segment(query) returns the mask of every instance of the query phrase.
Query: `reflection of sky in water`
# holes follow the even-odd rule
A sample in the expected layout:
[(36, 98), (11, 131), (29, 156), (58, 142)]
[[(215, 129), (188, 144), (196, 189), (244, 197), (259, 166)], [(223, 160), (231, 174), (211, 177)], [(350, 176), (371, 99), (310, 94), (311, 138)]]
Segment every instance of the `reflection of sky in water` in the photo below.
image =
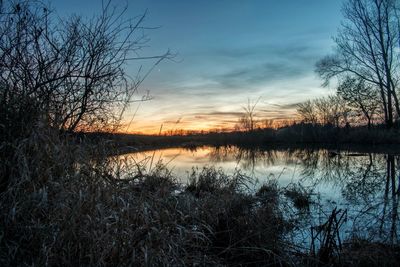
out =
[[(286, 151), (274, 151), (272, 155), (265, 154), (247, 155), (236, 155), (241, 153), (233, 148), (228, 150), (221, 149), (219, 151), (211, 147), (200, 147), (195, 150), (191, 150), (182, 148), (170, 148), (159, 150), (142, 152), (123, 155), (121, 157), (127, 156), (130, 160), (141, 161), (145, 159), (149, 159), (153, 157), (153, 165), (160, 160), (171, 170), (173, 175), (177, 177), (183, 183), (187, 182), (188, 173), (194, 168), (200, 170), (206, 166), (212, 166), (223, 169), (226, 174), (234, 174), (237, 169), (245, 174), (256, 179), (259, 185), (269, 180), (273, 179), (277, 180), (279, 185), (284, 187), (291, 183), (296, 183), (300, 182), (304, 186), (312, 186), (312, 180), (306, 179), (302, 173), (303, 166), (300, 160), (290, 156), (288, 158)], [(319, 193), (324, 196), (338, 203), (340, 196), (340, 185), (323, 181), (314, 187), (314, 191)], [(316, 169), (316, 176), (321, 175)]]
[(387, 167), (389, 163), (388, 156), (381, 154), (360, 154), (343, 151), (339, 155), (330, 153), (326, 150), (273, 150), (269, 151), (253, 150), (241, 150), (235, 147), (225, 148), (200, 147), (195, 150), (191, 150), (180, 148), (173, 148), (121, 155), (121, 159), (127, 157), (128, 161), (135, 162), (144, 161), (153, 166), (160, 160), (164, 163), (181, 182), (185, 183), (193, 167), (199, 170), (206, 166), (212, 166), (223, 169), (226, 174), (233, 174), (238, 170), (257, 181), (256, 187), (271, 179), (275, 179), (281, 188), (293, 183), (298, 184), (307, 189), (312, 189), (314, 203), (311, 207), (309, 220), (315, 225), (325, 222), (327, 216), (335, 207), (348, 210), (348, 220), (341, 231), (347, 235), (355, 229), (361, 236), (373, 231), (376, 237), (378, 232), (387, 234), (383, 237), (379, 235), (378, 239), (386, 240), (390, 238), (394, 240), (388, 233), (392, 230), (398, 233), (399, 219), (397, 213), (399, 208), (398, 203), (399, 185), (400, 180), (397, 162), (400, 158), (396, 156), (392, 164), (395, 165), (394, 179), (388, 179)]

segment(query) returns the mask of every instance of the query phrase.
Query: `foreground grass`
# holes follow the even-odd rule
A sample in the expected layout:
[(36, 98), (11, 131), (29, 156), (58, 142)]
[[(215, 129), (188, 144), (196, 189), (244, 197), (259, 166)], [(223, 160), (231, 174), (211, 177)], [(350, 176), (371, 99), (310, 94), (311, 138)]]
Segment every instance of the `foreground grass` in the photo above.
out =
[(160, 163), (147, 173), (142, 165), (128, 166), (108, 156), (110, 147), (99, 144), (82, 143), (78, 144), (59, 138), (51, 132), (41, 129), (35, 131), (27, 138), (2, 144), (0, 208), (2, 212), (0, 218), (0, 266), (161, 266), (214, 265), (253, 266), (266, 265), (279, 266), (356, 265), (385, 263), (389, 266), (399, 260), (398, 248), (351, 239), (341, 251), (330, 251), (329, 257), (321, 258), (318, 253), (312, 255), (288, 242), (285, 236), (295, 225), (281, 209), (281, 195), (287, 195), (297, 206), (305, 207), (309, 201), (302, 190), (291, 188), (282, 193), (274, 183), (263, 185), (255, 194), (246, 189), (247, 178), (239, 173), (229, 177), (221, 171), (210, 168), (191, 174), (188, 185), (180, 185)]

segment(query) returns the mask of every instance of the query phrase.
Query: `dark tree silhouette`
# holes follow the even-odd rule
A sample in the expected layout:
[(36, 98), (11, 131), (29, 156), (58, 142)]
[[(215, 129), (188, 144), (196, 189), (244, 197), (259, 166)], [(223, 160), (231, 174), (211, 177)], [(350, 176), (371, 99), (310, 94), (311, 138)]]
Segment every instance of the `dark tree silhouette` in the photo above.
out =
[[(152, 66), (157, 65), (161, 60), (172, 57), (170, 52), (157, 56), (144, 56), (141, 51), (149, 40), (146, 34), (146, 28), (143, 24), (146, 13), (131, 20), (126, 18), (126, 8), (121, 9), (112, 6), (111, 2), (104, 2), (100, 14), (90, 19), (74, 16), (64, 19), (60, 18), (39, 1), (15, 1), (13, 2), (1, 2), (0, 13), (0, 115), (3, 134), (13, 135), (17, 132), (23, 132), (23, 127), (31, 127), (35, 123), (44, 123), (58, 130), (72, 132), (78, 130), (115, 129), (121, 119), (122, 113), (130, 102), (135, 101), (133, 98), (140, 84), (152, 68), (145, 70), (139, 65), (142, 60), (153, 60)], [(125, 71), (126, 64), (135, 60), (138, 71), (132, 75)]]
[(324, 58), (317, 63), (317, 72), (324, 80), (326, 85), (332, 77), (337, 77), (340, 79), (349, 76), (362, 79), (367, 83), (373, 85), (377, 89), (380, 96), (380, 100), (383, 110), (386, 124), (390, 129), (393, 125), (395, 114), (399, 117), (400, 113), (400, 108), (396, 90), (399, 79), (399, 32), (398, 1), (392, 0), (348, 0), (343, 7), (344, 20), (338, 34), (335, 39), (336, 47), (335, 54)]
[(255, 111), (257, 105), (261, 98), (260, 97), (253, 103), (252, 104), (249, 98), (248, 101), (247, 105), (242, 107), (244, 111), (242, 115), (239, 119), (239, 123), (240, 127), (246, 131), (250, 132), (254, 131), (257, 126), (257, 123)]
[(310, 123), (314, 125), (316, 125), (318, 122), (318, 117), (316, 109), (313, 101), (309, 100), (298, 104), (297, 107), (297, 111), (301, 119), (304, 123)]
[(297, 111), (299, 115), (302, 122), (306, 123), (310, 123), (314, 125), (318, 124), (325, 125), (333, 125), (337, 127), (341, 126), (343, 124), (347, 123), (349, 110), (343, 98), (338, 95), (330, 95), (330, 96), (318, 98), (301, 103), (297, 104)]
[(375, 116), (379, 110), (379, 96), (377, 91), (371, 84), (367, 84), (367, 83), (364, 79), (348, 77), (342, 81), (338, 87), (337, 93), (347, 102), (350, 107), (354, 109), (357, 113), (361, 113), (367, 121), (368, 128), (371, 128), (372, 122)]

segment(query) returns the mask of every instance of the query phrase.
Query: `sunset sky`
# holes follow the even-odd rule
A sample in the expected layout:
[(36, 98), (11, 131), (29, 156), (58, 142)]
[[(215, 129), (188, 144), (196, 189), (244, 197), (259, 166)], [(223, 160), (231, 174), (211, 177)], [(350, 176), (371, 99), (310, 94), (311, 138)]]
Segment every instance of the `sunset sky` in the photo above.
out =
[[(342, 1), (338, 0), (251, 0), (247, 1), (231, 0), (146, 0), (130, 1), (114, 0), (114, 4), (129, 5), (127, 15), (136, 16), (148, 10), (145, 26), (161, 26), (147, 33), (151, 39), (141, 55), (158, 55), (169, 49), (178, 54), (173, 61), (165, 61), (158, 65), (140, 88), (140, 93), (144, 94), (148, 89), (154, 98), (150, 101), (132, 105), (123, 117), (125, 122), (133, 121), (127, 131), (132, 132), (157, 133), (162, 125), (163, 131), (182, 129), (190, 130), (232, 128), (240, 116), (248, 100), (255, 101), (260, 98), (257, 108), (258, 118), (273, 119), (294, 118), (296, 104), (305, 100), (333, 93), (334, 88), (321, 88), (321, 82), (314, 72), (315, 62), (323, 56), (332, 52), (333, 38), (342, 18), (340, 11)], [(67, 16), (73, 13), (89, 17), (101, 8), (101, 0), (54, 0), (49, 2), (60, 16)], [(127, 73), (135, 73), (137, 66), (132, 64), (127, 67)]]

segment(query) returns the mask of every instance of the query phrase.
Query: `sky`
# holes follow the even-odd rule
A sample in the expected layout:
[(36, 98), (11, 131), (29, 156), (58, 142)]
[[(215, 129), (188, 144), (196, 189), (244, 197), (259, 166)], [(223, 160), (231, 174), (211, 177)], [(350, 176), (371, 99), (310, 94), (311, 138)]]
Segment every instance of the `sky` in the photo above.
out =
[[(321, 81), (315, 73), (315, 62), (333, 51), (333, 39), (342, 19), (340, 11), (342, 0), (200, 0), (140, 0), (134, 1), (114, 0), (113, 4), (120, 6), (128, 5), (127, 16), (133, 17), (147, 12), (144, 25), (156, 28), (146, 32), (150, 40), (141, 55), (148, 56), (164, 54), (169, 48), (176, 56), (171, 60), (165, 60), (156, 67), (141, 85), (137, 97), (149, 92), (153, 100), (132, 104), (124, 114), (125, 132), (156, 133), (182, 129), (189, 130), (229, 129), (235, 126), (249, 100), (253, 104), (259, 99), (256, 109), (256, 114), (258, 119), (289, 120), (296, 117), (296, 105), (302, 101), (327, 95), (333, 92), (335, 88), (324, 88)], [(61, 17), (76, 14), (89, 17), (100, 10), (102, 0), (51, 0), (50, 4)], [(127, 73), (136, 74), (138, 63), (127, 65)], [(144, 66), (149, 67), (150, 62), (145, 62)]]

